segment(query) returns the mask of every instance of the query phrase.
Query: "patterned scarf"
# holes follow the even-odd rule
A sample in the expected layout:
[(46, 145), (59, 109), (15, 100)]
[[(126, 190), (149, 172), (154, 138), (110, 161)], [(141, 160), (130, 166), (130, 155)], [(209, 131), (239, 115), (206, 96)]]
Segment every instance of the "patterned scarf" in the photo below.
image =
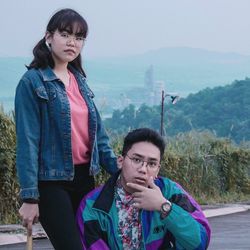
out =
[(132, 206), (132, 198), (131, 194), (126, 193), (126, 192), (122, 186), (121, 183), (120, 176), (117, 181), (116, 189), (115, 191), (116, 205), (118, 212), (118, 233), (121, 238), (123, 245), (123, 249), (126, 250), (136, 250), (140, 249), (140, 245), (142, 237), (140, 218), (139, 220), (140, 213), (139, 209)]

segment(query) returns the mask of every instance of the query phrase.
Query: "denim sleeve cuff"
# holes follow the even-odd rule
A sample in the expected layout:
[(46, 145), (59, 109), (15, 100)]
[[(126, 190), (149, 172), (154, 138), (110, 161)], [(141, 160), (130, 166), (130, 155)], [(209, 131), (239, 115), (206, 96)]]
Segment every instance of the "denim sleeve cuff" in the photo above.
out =
[(33, 204), (38, 204), (39, 202), (39, 200), (30, 198), (26, 199), (22, 199), (23, 204), (24, 203)]
[(38, 188), (34, 187), (35, 188), (22, 188), (20, 192), (20, 196), (21, 200), (30, 199), (38, 200), (39, 199), (39, 195)]

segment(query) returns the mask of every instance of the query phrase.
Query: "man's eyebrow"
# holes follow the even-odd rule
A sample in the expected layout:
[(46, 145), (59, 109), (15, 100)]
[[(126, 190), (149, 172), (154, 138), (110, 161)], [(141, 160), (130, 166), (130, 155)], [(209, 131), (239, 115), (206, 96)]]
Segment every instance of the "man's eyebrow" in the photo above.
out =
[(147, 160), (154, 161), (158, 161), (158, 159), (156, 158), (148, 157), (148, 158), (143, 155), (141, 155), (137, 153), (133, 153), (133, 156), (136, 156), (143, 159), (147, 158)]

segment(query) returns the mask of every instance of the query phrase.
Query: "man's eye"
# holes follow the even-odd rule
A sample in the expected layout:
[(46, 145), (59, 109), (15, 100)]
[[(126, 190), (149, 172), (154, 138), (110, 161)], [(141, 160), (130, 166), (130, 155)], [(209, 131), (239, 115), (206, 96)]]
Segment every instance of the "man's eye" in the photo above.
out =
[(155, 168), (157, 165), (157, 163), (155, 162), (148, 162), (149, 167), (151, 168)]
[(133, 161), (137, 164), (141, 163), (141, 159), (137, 158), (133, 158)]

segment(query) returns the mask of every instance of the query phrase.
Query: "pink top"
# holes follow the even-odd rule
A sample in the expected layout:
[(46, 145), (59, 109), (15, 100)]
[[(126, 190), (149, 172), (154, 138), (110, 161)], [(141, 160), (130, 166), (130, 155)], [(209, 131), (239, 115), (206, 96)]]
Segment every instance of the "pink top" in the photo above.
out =
[(66, 90), (70, 105), (71, 117), (71, 135), (72, 153), (73, 161), (74, 165), (78, 164), (89, 163), (90, 159), (90, 147), (89, 143), (88, 122), (88, 109), (86, 103), (79, 90), (77, 82), (73, 74), (69, 71), (70, 79), (69, 84), (66, 88)]

